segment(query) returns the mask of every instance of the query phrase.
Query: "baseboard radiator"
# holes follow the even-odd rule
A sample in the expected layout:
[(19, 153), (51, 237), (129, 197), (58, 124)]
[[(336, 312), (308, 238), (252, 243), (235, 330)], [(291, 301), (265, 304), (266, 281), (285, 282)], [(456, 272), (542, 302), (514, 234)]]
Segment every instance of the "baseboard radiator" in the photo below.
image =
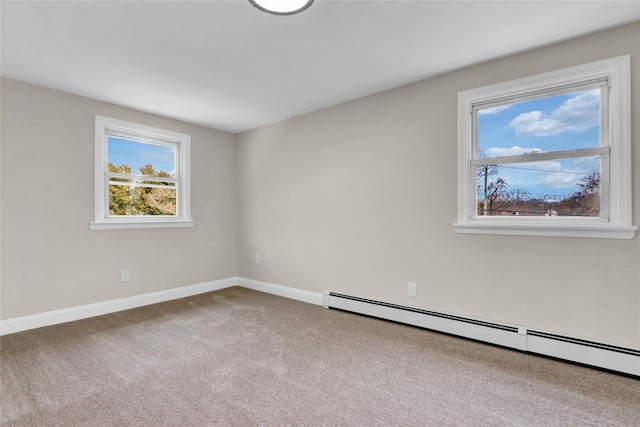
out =
[(640, 377), (640, 350), (611, 345), (534, 330), (521, 326), (513, 326), (483, 321), (416, 308), (367, 299), (333, 292), (326, 290), (323, 294), (323, 306), (361, 314), (455, 335), (522, 351), (551, 357)]

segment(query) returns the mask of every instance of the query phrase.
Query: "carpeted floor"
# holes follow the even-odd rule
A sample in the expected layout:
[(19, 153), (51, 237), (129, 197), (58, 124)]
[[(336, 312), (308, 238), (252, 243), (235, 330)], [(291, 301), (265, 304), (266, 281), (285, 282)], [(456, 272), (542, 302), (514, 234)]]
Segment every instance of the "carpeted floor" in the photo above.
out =
[(202, 295), (79, 321), (1, 337), (1, 421), (3, 426), (256, 426), (640, 426), (640, 381), (634, 379), (507, 350), (415, 328), (311, 305), (237, 287)]

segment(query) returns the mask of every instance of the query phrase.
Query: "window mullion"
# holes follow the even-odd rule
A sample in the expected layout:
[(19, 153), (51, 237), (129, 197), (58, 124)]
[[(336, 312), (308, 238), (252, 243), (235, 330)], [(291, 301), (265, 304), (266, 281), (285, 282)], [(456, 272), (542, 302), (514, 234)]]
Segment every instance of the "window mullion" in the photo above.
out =
[(605, 76), (596, 78), (586, 81), (581, 81), (565, 84), (559, 87), (554, 87), (550, 85), (524, 92), (520, 92), (513, 94), (487, 100), (479, 101), (473, 103), (473, 110), (477, 110), (515, 103), (532, 100), (540, 98), (554, 96), (571, 92), (592, 89), (598, 87), (609, 87), (609, 78)]
[(114, 129), (106, 129), (106, 136), (120, 139), (124, 139), (132, 142), (162, 146), (175, 146), (179, 145), (179, 142), (151, 133), (137, 132), (128, 132), (124, 130)]
[(610, 156), (608, 153), (602, 155), (600, 160), (601, 162), (600, 185), (600, 211), (599, 216), (601, 219), (609, 221), (610, 217)]
[[(469, 190), (467, 196), (469, 209), (468, 210), (467, 218), (471, 219), (476, 217), (478, 208), (477, 199), (477, 190), (478, 186), (477, 177), (477, 170), (476, 166), (472, 160), (468, 165), (469, 175)], [(478, 112), (476, 108), (472, 107), (470, 110), (471, 138), (471, 146), (469, 149), (468, 155), (470, 159), (474, 159), (479, 153), (478, 138)]]
[(109, 185), (124, 186), (139, 188), (156, 188), (163, 189), (176, 190), (177, 186), (172, 186), (155, 184), (151, 184), (140, 182), (136, 180), (132, 182), (112, 181), (109, 181)]
[[(190, 216), (190, 171), (189, 164), (191, 137), (185, 134), (96, 115), (95, 120), (95, 219), (89, 226), (92, 230), (130, 228), (191, 227), (193, 222)], [(145, 163), (155, 170), (168, 172), (164, 177), (148, 171), (152, 175), (124, 173), (120, 172), (131, 171), (133, 159), (131, 152), (122, 149), (123, 144), (142, 154), (142, 162), (135, 165), (137, 167)], [(141, 202), (141, 208), (131, 212), (127, 207), (127, 200), (132, 197)], [(113, 154), (113, 164), (118, 168), (110, 172), (110, 143), (114, 143)], [(153, 156), (158, 153), (165, 157)], [(146, 189), (141, 192), (135, 188)]]
[(110, 213), (110, 197), (109, 186), (110, 188), (109, 181), (109, 172), (105, 172), (103, 182), (104, 193), (103, 197), (104, 201), (103, 210), (104, 210), (103, 214), (103, 218), (108, 218), (111, 216)]
[(610, 149), (609, 147), (596, 147), (598, 148), (581, 149), (561, 151), (542, 153), (535, 153), (512, 156), (485, 158), (475, 158), (470, 161), (471, 165), (476, 166), (481, 166), (496, 165), (514, 163), (524, 163), (540, 161), (564, 159), (570, 158), (596, 156), (608, 153)]
[[(465, 91), (458, 93), (458, 219), (454, 226), (456, 232), (462, 233), (537, 236), (594, 237), (601, 238), (632, 239), (638, 227), (632, 225), (631, 156), (631, 89), (630, 56), (627, 55)], [(592, 92), (599, 91), (599, 133), (594, 131), (587, 141), (570, 146), (539, 145), (542, 149), (567, 148), (563, 151), (550, 151), (540, 152), (536, 149), (514, 150), (510, 152), (534, 151), (534, 153), (497, 157), (480, 157), (479, 146), (486, 150), (485, 143), (484, 122), (479, 118), (487, 114), (486, 124), (497, 123), (489, 114), (500, 114), (515, 104), (533, 101), (530, 105), (538, 105), (538, 99), (588, 91)], [(476, 215), (482, 201), (478, 191), (483, 176), (477, 172), (489, 166), (512, 168), (518, 163), (551, 162), (581, 165), (573, 174), (584, 170), (586, 188), (578, 184), (576, 200), (570, 200), (571, 193), (563, 208), (570, 210), (558, 215), (537, 215), (538, 211), (517, 215), (520, 207), (527, 208), (527, 199), (505, 198), (505, 205), (491, 208), (494, 212), (506, 212), (504, 206), (513, 207), (514, 216), (502, 214), (482, 216)], [(539, 106), (538, 115), (523, 116), (512, 127), (531, 124), (531, 131), (525, 128), (524, 136), (554, 136), (554, 123), (548, 122), (549, 129), (535, 126), (553, 117), (550, 111)], [(593, 106), (593, 98), (586, 97), (567, 105), (567, 109)], [(562, 179), (554, 176), (550, 177), (565, 189), (573, 178)], [(494, 181), (501, 177), (511, 178), (510, 171), (495, 173)], [(493, 192), (493, 196), (498, 198), (505, 194), (507, 186)], [(591, 145), (599, 135), (599, 145), (594, 148), (577, 148)], [(561, 131), (583, 132), (581, 125)], [(599, 196), (599, 211), (594, 210), (595, 196)], [(600, 175), (599, 190), (596, 184), (596, 166)], [(538, 176), (532, 176), (532, 182), (544, 181)], [(514, 117), (524, 112), (513, 110)], [(498, 137), (487, 132), (486, 138)], [(561, 115), (557, 125), (564, 123)]]
[(142, 181), (172, 182), (178, 183), (181, 179), (169, 177), (160, 177), (144, 175), (125, 174), (113, 172), (108, 172), (108, 178), (115, 178), (128, 179)]

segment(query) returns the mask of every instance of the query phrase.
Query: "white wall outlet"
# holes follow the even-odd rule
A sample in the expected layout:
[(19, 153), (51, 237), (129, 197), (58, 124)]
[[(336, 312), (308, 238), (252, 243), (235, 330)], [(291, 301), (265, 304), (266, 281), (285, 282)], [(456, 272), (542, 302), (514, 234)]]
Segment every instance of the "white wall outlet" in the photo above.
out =
[(255, 256), (255, 262), (256, 264), (260, 264), (261, 260), (260, 261), (260, 256), (261, 255), (257, 254)]
[(409, 282), (408, 284), (407, 291), (407, 295), (413, 297), (417, 296), (416, 295), (416, 283), (412, 282)]
[(123, 282), (128, 282), (130, 278), (129, 271), (128, 269), (122, 269), (120, 273), (120, 281)]

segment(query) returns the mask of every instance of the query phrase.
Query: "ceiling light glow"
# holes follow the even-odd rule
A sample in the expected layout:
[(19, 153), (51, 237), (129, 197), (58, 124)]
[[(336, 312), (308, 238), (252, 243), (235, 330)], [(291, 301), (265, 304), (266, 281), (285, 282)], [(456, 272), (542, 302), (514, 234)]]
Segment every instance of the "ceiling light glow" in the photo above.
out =
[(302, 12), (303, 11), (310, 7), (314, 0), (248, 0), (257, 8), (268, 13), (278, 15), (290, 15)]

